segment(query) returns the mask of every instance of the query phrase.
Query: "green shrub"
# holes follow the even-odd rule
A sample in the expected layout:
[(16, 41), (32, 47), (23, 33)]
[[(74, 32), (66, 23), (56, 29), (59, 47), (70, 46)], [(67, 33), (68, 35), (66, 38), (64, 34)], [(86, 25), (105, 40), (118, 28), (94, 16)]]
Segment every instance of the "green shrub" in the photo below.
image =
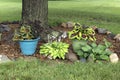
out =
[(65, 54), (68, 52), (69, 44), (61, 42), (56, 42), (55, 40), (55, 42), (43, 44), (44, 45), (40, 46), (40, 52), (39, 50), (40, 54), (43, 54), (47, 56), (50, 55), (53, 59), (60, 58), (65, 59)]

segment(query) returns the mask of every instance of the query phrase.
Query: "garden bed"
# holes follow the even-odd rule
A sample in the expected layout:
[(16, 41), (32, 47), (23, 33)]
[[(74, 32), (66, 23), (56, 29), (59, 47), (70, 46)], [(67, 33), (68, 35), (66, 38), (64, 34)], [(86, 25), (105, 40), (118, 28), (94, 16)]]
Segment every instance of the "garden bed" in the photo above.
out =
[[(14, 32), (15, 28), (19, 27), (19, 24), (17, 23), (8, 23), (10, 24), (5, 23), (11, 28), (11, 30), (7, 32), (8, 31), (4, 32), (3, 31), (2, 37), (2, 41), (0, 43), (0, 54), (2, 54), (6, 55), (11, 59), (16, 59), (20, 57), (26, 58), (25, 57), (27, 56), (22, 55), (20, 52), (19, 46), (17, 42), (13, 42), (12, 39)], [(113, 39), (108, 36), (109, 35), (103, 34), (99, 34), (96, 32), (95, 38), (96, 36), (97, 43), (103, 43), (104, 38), (111, 43), (112, 43), (112, 47), (109, 49), (113, 52), (118, 54), (117, 55), (119, 56), (120, 59), (120, 42)], [(39, 46), (43, 44), (42, 40), (41, 42), (40, 40), (37, 48), (36, 54), (33, 55), (33, 57), (37, 57), (39, 59), (43, 60), (47, 59), (46, 57), (39, 54)], [(53, 29), (59, 31), (57, 30), (62, 31), (68, 31), (72, 29), (70, 28), (64, 28), (60, 26), (56, 27), (52, 27)], [(67, 38), (66, 37), (63, 41), (67, 43), (71, 44), (71, 40)], [(72, 50), (71, 48), (68, 49)]]

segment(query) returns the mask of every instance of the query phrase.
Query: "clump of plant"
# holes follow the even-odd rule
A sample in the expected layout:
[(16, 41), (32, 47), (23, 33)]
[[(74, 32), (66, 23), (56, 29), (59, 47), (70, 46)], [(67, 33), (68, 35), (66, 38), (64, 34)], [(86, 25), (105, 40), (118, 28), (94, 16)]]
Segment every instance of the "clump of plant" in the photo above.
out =
[(55, 41), (53, 42), (44, 44), (41, 46), (40, 47), (40, 52), (39, 50), (40, 54), (42, 54), (46, 56), (50, 56), (54, 59), (59, 58), (65, 59), (65, 54), (68, 52), (69, 44), (61, 42), (57, 42)]
[(23, 26), (21, 26), (20, 29), (16, 30), (15, 29), (13, 40), (16, 41), (23, 40), (27, 40), (34, 39), (34, 37), (32, 33), (31, 26), (25, 25)]
[(75, 23), (73, 30), (68, 32), (68, 37), (71, 39), (84, 40), (92, 41), (96, 41), (95, 35), (95, 31), (90, 27), (84, 27), (78, 23)]
[(111, 45), (110, 41), (109, 43), (105, 38), (104, 40), (104, 44), (98, 44), (98, 45), (95, 43), (89, 44), (91, 47), (92, 48), (91, 51), (90, 57), (95, 61), (99, 61), (100, 60), (105, 61), (109, 61), (109, 57), (112, 52), (108, 49)]
[[(92, 48), (90, 46), (89, 48), (87, 41), (83, 40), (79, 41), (77, 40), (73, 42), (73, 49), (76, 54), (81, 58), (83, 58), (87, 59), (87, 58), (90, 54), (90, 52), (86, 52)], [(86, 49), (85, 51), (84, 47), (85, 45)]]
[(96, 44), (94, 41), (93, 43), (81, 42), (80, 47), (79, 45), (79, 49), (74, 49), (74, 50), (77, 54), (77, 55), (81, 57), (88, 58), (88, 57), (92, 58), (93, 61), (109, 61), (109, 56), (112, 52), (108, 49), (110, 46), (111, 45), (108, 41), (104, 40), (104, 44)]

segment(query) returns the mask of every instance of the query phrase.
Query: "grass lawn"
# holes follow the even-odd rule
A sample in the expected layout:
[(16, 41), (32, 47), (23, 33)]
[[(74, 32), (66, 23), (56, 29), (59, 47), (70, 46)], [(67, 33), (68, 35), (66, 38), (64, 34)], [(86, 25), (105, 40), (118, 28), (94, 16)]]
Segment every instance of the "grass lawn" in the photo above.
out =
[(27, 62), (21, 60), (14, 63), (2, 64), (0, 64), (0, 80), (119, 80), (120, 78), (120, 63), (116, 64), (111, 64), (109, 63), (105, 64), (89, 63), (82, 63), (78, 62), (71, 64), (66, 64), (62, 62), (59, 62), (59, 63), (55, 61), (44, 62), (37, 60), (31, 62)]
[[(120, 0), (76, 0), (66, 1), (62, 0), (64, 1), (49, 1), (49, 23), (51, 26), (63, 22), (71, 21), (80, 22), (81, 24), (92, 25), (97, 25), (98, 27), (102, 27), (106, 28), (115, 33), (119, 33), (120, 31), (120, 22), (119, 24), (120, 18)], [(5, 21), (11, 21), (20, 20), (21, 16), (21, 5), (22, 7), (21, 1), (23, 0), (0, 0), (0, 22)]]

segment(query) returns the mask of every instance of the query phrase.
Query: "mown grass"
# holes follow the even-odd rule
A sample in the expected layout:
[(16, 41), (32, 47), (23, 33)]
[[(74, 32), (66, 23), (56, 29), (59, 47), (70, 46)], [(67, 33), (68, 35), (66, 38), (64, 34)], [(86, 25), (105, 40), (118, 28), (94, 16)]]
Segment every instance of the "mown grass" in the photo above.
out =
[(9, 22), (20, 20), (21, 16), (21, 9), (22, 3), (21, 5), (21, 0), (0, 0), (0, 22), (7, 21), (11, 21)]
[(15, 63), (1, 64), (0, 67), (0, 80), (119, 80), (120, 78), (120, 63), (116, 64), (111, 64), (109, 63), (105, 64), (89, 63), (82, 63), (78, 62), (71, 64), (60, 62), (59, 63), (55, 61), (51, 61), (47, 62), (37, 60), (30, 62), (28, 62), (20, 60), (21, 61), (13, 62)]
[(118, 33), (120, 32), (119, 28), (120, 15), (119, 16), (120, 12), (119, 10), (120, 8), (120, 0), (113, 0), (115, 1), (109, 0), (111, 1), (105, 0), (104, 1), (98, 0), (78, 0), (76, 1), (56, 1), (58, 2), (53, 1), (49, 2), (49, 18), (50, 24), (54, 24), (59, 23), (65, 21), (71, 21), (80, 22), (81, 24), (92, 25), (97, 25), (99, 27), (103, 27), (109, 29), (109, 30), (115, 32), (113, 33)]
[[(60, 23), (69, 21), (80, 22), (82, 24), (91, 25), (95, 25), (99, 27), (102, 27), (106, 28), (115, 33), (119, 33), (120, 31), (120, 22), (119, 24), (120, 18), (120, 0), (68, 0), (70, 1), (62, 0), (51, 0), (53, 1), (49, 1), (49, 17), (48, 15), (49, 20), (49, 24), (50, 26), (54, 26), (60, 24)], [(20, 20), (21, 16), (21, 8), (22, 4), (21, 1), (23, 0), (1, 0), (0, 3), (0, 22), (5, 21), (11, 21)]]

